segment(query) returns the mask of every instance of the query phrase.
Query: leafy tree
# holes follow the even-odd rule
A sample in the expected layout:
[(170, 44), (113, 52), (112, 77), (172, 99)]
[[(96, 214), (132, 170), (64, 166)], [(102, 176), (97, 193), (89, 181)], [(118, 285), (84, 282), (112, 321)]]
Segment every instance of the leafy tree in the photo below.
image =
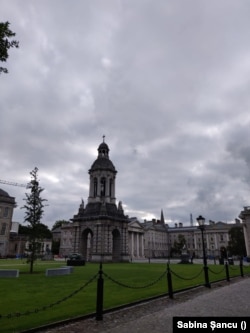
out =
[(64, 220), (57, 220), (52, 227), (52, 231), (59, 227), (60, 227), (64, 224), (69, 222), (65, 220)]
[(232, 227), (229, 231), (229, 235), (230, 239), (228, 243), (227, 251), (229, 255), (235, 255), (242, 256), (246, 255), (246, 249), (245, 244), (244, 235), (242, 227), (236, 226), (237, 227)]
[[(6, 62), (9, 56), (8, 51), (11, 47), (15, 47), (18, 48), (19, 46), (19, 42), (15, 40), (11, 40), (11, 38), (15, 36), (15, 33), (10, 30), (9, 27), (10, 22), (1, 23), (0, 21), (0, 61), (2, 62)], [(0, 75), (3, 71), (3, 73), (8, 73), (8, 72), (7, 68), (3, 67), (0, 66)]]
[(182, 250), (184, 246), (185, 244), (186, 246), (186, 240), (184, 235), (180, 234), (178, 236), (178, 240), (176, 240), (174, 241), (174, 245), (171, 250), (171, 253), (181, 254)]
[(53, 240), (52, 243), (52, 252), (54, 255), (58, 255), (60, 250), (60, 240)]
[[(51, 239), (52, 237), (52, 233), (49, 229), (47, 225), (41, 223), (37, 225), (37, 231), (39, 234), (39, 238), (40, 240), (45, 239)], [(20, 234), (29, 236), (33, 231), (31, 226), (26, 226), (20, 225), (19, 228), (19, 232)]]
[(41, 194), (44, 189), (40, 187), (38, 179), (38, 168), (36, 167), (30, 172), (31, 176), (31, 180), (26, 187), (32, 191), (29, 194), (25, 193), (26, 197), (25, 199), (26, 203), (22, 208), (26, 210), (26, 215), (25, 213), (24, 221), (29, 223), (29, 230), (30, 252), (30, 273), (33, 273), (33, 264), (36, 258), (36, 253), (39, 248), (39, 244), (38, 240), (43, 233), (44, 235), (44, 228), (42, 227), (40, 222), (44, 213), (44, 201), (48, 200), (41, 198)]

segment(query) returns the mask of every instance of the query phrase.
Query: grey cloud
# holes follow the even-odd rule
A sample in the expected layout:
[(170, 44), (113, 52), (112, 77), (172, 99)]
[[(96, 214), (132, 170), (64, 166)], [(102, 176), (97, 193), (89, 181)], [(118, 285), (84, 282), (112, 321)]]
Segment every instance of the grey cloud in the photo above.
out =
[[(116, 193), (117, 199), (122, 201), (128, 212), (142, 219), (148, 216), (159, 218), (161, 208), (167, 220), (189, 223), (190, 213), (204, 215), (209, 219), (229, 221), (236, 219), (243, 205), (249, 204), (249, 113), (249, 74), (250, 70), (249, 23), (250, 6), (245, 2), (236, 2), (231, 0), (202, 2), (198, 0), (156, 1), (149, 0), (129, 1), (48, 1), (36, 2), (28, 0), (24, 4), (15, 0), (4, 3), (1, 9), (2, 20), (8, 20), (20, 43), (20, 49), (12, 51), (8, 60), (9, 75), (0, 77), (0, 120), (1, 124), (0, 139), (3, 143), (1, 151), (1, 178), (22, 182), (29, 181), (29, 173), (34, 166), (38, 167), (49, 204), (46, 210), (45, 221), (50, 226), (58, 219), (69, 219), (76, 212), (82, 196), (86, 202), (88, 195), (88, 170), (96, 157), (98, 147), (104, 133), (110, 149), (110, 157), (118, 170)], [(3, 188), (22, 205), (23, 189), (14, 187)], [(14, 218), (22, 222), (23, 212), (17, 208)]]

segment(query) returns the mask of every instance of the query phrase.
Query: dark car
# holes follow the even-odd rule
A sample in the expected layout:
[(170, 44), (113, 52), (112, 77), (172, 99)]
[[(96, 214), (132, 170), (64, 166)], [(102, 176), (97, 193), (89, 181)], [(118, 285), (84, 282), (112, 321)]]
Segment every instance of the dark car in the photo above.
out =
[(82, 260), (83, 258), (81, 254), (77, 253), (73, 253), (69, 255), (69, 259), (72, 260)]

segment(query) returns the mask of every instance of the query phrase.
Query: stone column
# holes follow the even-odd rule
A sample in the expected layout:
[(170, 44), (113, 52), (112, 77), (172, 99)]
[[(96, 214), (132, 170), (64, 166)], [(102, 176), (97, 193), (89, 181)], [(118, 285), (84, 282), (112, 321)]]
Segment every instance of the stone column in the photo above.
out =
[(241, 218), (243, 223), (243, 230), (245, 243), (247, 255), (247, 257), (250, 257), (250, 206), (244, 207), (244, 210), (240, 212), (239, 218)]
[(134, 234), (132, 230), (131, 235), (131, 240), (130, 238), (131, 244), (130, 242), (131, 246), (131, 255), (132, 259), (134, 256)]
[(90, 184), (89, 193), (89, 197), (93, 197), (94, 195), (94, 186), (93, 181), (94, 183), (94, 177), (92, 176), (90, 176)]
[(135, 258), (137, 256), (136, 249), (137, 251), (136, 242), (136, 233), (134, 233), (134, 254)]
[(139, 258), (139, 233), (137, 233), (136, 240), (137, 245), (136, 243), (137, 258), (138, 256)]
[(198, 255), (197, 241), (197, 233), (194, 233), (194, 250), (197, 251), (196, 255), (197, 253)]
[(112, 193), (112, 198), (115, 199), (115, 176), (113, 179)]

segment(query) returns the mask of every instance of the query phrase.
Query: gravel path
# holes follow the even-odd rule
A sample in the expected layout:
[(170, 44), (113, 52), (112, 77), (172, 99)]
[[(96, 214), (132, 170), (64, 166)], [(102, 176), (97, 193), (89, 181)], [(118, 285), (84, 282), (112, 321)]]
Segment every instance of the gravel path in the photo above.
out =
[(95, 318), (83, 320), (51, 329), (41, 330), (38, 332), (49, 333), (137, 333), (172, 333), (173, 321), (173, 316), (192, 316), (196, 317), (213, 316), (219, 317), (224, 316), (230, 317), (235, 316), (250, 316), (250, 277), (232, 279), (229, 283), (224, 281), (216, 284), (212, 284), (211, 289), (203, 287), (197, 288), (191, 291), (175, 294), (173, 301), (166, 296), (162, 299), (151, 301), (145, 304), (103, 315), (103, 321), (96, 321)]

